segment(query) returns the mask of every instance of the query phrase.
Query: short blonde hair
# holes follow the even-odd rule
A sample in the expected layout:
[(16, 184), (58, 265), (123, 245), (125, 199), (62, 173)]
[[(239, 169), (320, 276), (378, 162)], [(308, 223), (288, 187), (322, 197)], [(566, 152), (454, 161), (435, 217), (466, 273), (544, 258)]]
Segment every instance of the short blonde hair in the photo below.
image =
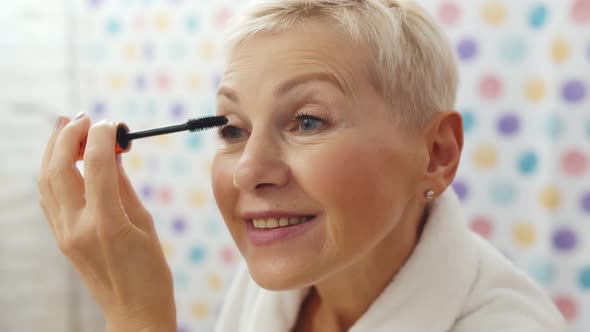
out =
[(388, 102), (395, 112), (401, 115), (400, 119), (413, 128), (422, 127), (436, 112), (454, 109), (458, 79), (457, 66), (453, 51), (447, 38), (426, 11), (413, 1), (389, 0), (260, 0), (251, 4), (236, 20), (228, 35), (227, 42), (228, 59), (232, 55), (237, 47), (249, 38), (259, 33), (279, 32), (310, 20), (334, 23), (355, 42), (363, 43), (369, 48), (371, 56), (368, 63), (372, 81), (378, 91)]

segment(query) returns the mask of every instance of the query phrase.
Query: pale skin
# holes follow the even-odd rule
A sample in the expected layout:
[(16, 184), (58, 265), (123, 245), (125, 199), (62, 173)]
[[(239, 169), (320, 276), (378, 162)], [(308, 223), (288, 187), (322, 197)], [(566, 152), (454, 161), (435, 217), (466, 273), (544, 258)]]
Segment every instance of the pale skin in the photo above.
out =
[[(231, 126), (223, 129), (223, 142), (215, 157), (212, 170), (212, 182), (216, 200), (224, 219), (256, 282), (264, 288), (277, 290), (313, 286), (302, 306), (293, 331), (346, 331), (359, 319), (409, 257), (419, 238), (419, 231), (429, 203), (423, 193), (430, 188), (438, 195), (447, 188), (455, 176), (463, 143), (461, 116), (455, 111), (440, 112), (418, 131), (410, 133), (372, 85), (366, 73), (366, 55), (362, 48), (351, 48), (345, 37), (332, 27), (318, 23), (306, 25), (305, 31), (290, 29), (279, 34), (255, 36), (237, 49), (227, 67), (218, 95), (218, 113), (227, 116)], [(47, 143), (39, 183), (42, 207), (60, 247), (76, 268), (104, 313), (110, 331), (176, 331), (176, 325), (171, 276), (157, 239), (150, 216), (137, 197), (114, 153), (115, 124), (106, 122), (91, 126), (87, 116), (71, 122), (66, 117)], [(318, 215), (317, 225), (303, 236), (268, 247), (256, 247), (244, 237), (243, 211), (270, 208)], [(83, 179), (74, 166), (80, 142), (88, 134)]]
[[(39, 180), (40, 202), (46, 217), (61, 250), (70, 260), (101, 309), (109, 332), (130, 331), (176, 331), (176, 317), (171, 274), (161, 249), (150, 215), (139, 200), (114, 152), (116, 125), (111, 122), (101, 122), (91, 127), (89, 118), (83, 115), (71, 121), (66, 117), (60, 117), (56, 129), (50, 137), (43, 158)], [(84, 157), (84, 178), (75, 166), (80, 143), (87, 133), (88, 139)]]
[[(411, 253), (418, 239), (420, 226), (429, 203), (423, 195), (428, 188), (439, 194), (447, 188), (455, 176), (463, 144), (461, 115), (454, 111), (440, 112), (425, 127), (410, 133), (373, 86), (367, 74), (367, 48), (356, 47), (333, 26), (306, 22), (304, 30), (295, 28), (279, 33), (255, 36), (239, 46), (230, 58), (218, 95), (218, 114), (228, 116), (232, 130), (225, 130), (223, 143), (214, 160), (212, 177), (215, 196), (224, 219), (256, 282), (264, 288), (276, 290), (313, 286), (300, 311), (294, 331), (346, 331), (358, 320), (391, 280)], [(294, 211), (319, 216), (318, 225), (303, 237), (266, 247), (255, 246), (245, 236), (244, 211), (265, 210)]]

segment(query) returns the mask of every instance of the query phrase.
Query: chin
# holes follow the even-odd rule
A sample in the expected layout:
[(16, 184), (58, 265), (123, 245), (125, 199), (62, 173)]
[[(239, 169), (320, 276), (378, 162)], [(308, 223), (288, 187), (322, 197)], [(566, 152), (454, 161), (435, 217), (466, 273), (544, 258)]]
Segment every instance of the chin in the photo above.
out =
[(265, 262), (248, 262), (248, 268), (251, 275), (255, 282), (262, 288), (272, 291), (280, 291), (298, 289), (308, 287), (314, 284), (316, 280), (312, 276), (314, 275), (308, 272), (308, 269), (303, 269), (285, 264), (277, 264), (278, 262), (272, 260)]

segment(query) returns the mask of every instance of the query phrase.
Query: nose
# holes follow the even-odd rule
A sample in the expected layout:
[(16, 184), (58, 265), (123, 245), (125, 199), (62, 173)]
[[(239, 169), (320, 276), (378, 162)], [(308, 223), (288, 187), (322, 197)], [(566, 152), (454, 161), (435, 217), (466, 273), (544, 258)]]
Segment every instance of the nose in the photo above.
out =
[(234, 171), (233, 179), (233, 183), (235, 187), (241, 190), (253, 192), (258, 191), (263, 188), (276, 187), (283, 187), (288, 184), (290, 176), (290, 169), (282, 158), (281, 149), (278, 142), (269, 137), (259, 135), (257, 136), (251, 135), (248, 140), (245, 146), (242, 154)]

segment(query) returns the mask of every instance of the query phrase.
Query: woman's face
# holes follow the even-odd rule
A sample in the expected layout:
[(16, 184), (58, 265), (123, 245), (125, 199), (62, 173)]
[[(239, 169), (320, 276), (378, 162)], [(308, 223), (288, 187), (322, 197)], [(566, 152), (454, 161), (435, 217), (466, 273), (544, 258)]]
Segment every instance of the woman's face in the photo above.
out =
[(421, 140), (405, 132), (392, 115), (396, 111), (389, 108), (370, 82), (367, 67), (368, 50), (355, 46), (331, 26), (317, 23), (275, 34), (257, 35), (240, 46), (232, 56), (220, 85), (218, 97), (218, 114), (228, 116), (229, 124), (220, 130), (222, 142), (214, 160), (212, 172), (215, 198), (229, 230), (258, 284), (267, 289), (290, 289), (312, 285), (332, 274), (352, 265), (376, 249), (418, 203), (423, 190), (422, 175), (426, 168), (427, 153)]

